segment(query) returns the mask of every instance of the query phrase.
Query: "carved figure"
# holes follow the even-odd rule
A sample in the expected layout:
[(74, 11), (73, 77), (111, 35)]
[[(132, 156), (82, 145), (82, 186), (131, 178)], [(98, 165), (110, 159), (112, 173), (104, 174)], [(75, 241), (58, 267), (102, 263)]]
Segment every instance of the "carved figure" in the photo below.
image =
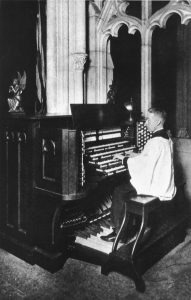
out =
[(13, 77), (11, 85), (10, 84), (9, 89), (8, 94), (9, 92), (8, 98), (9, 112), (24, 112), (22, 105), (22, 100), (21, 95), (23, 92), (26, 86), (26, 72), (24, 71), (22, 78), (20, 72), (17, 72), (17, 76)]
[(113, 84), (109, 85), (109, 89), (107, 93), (107, 103), (110, 104), (115, 104), (116, 100), (116, 98), (117, 88), (115, 83), (111, 83)]

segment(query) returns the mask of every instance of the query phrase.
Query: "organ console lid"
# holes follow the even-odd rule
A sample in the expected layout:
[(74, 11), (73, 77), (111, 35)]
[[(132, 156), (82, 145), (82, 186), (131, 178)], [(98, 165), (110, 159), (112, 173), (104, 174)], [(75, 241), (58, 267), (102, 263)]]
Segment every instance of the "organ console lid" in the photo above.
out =
[(124, 106), (122, 106), (114, 104), (71, 104), (71, 108), (73, 123), (75, 128), (80, 130), (101, 129), (110, 127), (116, 127), (125, 125), (125, 124), (129, 117), (129, 113)]

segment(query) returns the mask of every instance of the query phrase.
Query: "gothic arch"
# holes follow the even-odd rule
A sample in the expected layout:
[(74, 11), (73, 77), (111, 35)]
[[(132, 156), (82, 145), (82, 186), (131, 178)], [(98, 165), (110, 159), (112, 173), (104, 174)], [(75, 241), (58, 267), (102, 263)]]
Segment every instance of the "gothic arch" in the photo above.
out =
[[(105, 17), (100, 19), (98, 29), (99, 27), (99, 37), (101, 42), (99, 46), (101, 51), (106, 47), (106, 41), (110, 35), (117, 37), (120, 28), (124, 23), (128, 28), (129, 34), (133, 34), (137, 31), (139, 31), (141, 35), (142, 51), (142, 64), (141, 68), (142, 70), (141, 81), (142, 83), (141, 94), (142, 112), (146, 115), (148, 108), (151, 104), (151, 41), (153, 30), (157, 27), (165, 28), (167, 22), (170, 17), (175, 14), (179, 15), (181, 20), (181, 24), (187, 25), (191, 18), (191, 1), (177, 0), (178, 1), (171, 0), (168, 4), (145, 20), (141, 20), (135, 17), (126, 14), (127, 2), (121, 1), (108, 1), (105, 7), (106, 10), (110, 4), (110, 6), (114, 4), (115, 9), (111, 10), (106, 15), (103, 10), (102, 14)], [(104, 58), (100, 56), (100, 60)], [(144, 5), (144, 2), (141, 4)], [(101, 75), (101, 69), (100, 72)]]
[[(112, 78), (111, 77), (111, 73), (108, 77), (107, 71), (104, 67), (107, 61), (107, 57), (110, 53), (106, 50), (108, 46), (108, 42), (111, 35), (117, 38), (119, 30), (122, 27), (120, 26), (127, 25), (129, 34), (134, 34), (138, 30), (140, 33), (141, 29), (141, 21), (137, 18), (132, 16), (128, 16), (125, 12), (126, 9), (129, 4), (123, 0), (112, 0), (114, 1), (108, 0), (105, 4), (100, 14), (99, 19), (97, 26), (97, 44), (98, 50), (97, 54), (98, 68), (98, 99), (102, 99), (106, 99), (106, 94), (108, 87), (111, 82)], [(106, 77), (106, 81), (104, 80)], [(112, 68), (113, 70), (113, 65)]]
[[(97, 58), (97, 96), (98, 102), (106, 102), (106, 95), (108, 87), (112, 80), (112, 71), (113, 67), (111, 61), (109, 66), (107, 65), (108, 57), (110, 54), (108, 50), (108, 45), (109, 37), (112, 36), (117, 37), (119, 30), (122, 25), (127, 25), (129, 34), (133, 34), (137, 31), (140, 32), (142, 48), (141, 53), (142, 60), (141, 65), (141, 101), (142, 111), (146, 116), (148, 108), (151, 104), (151, 68), (152, 34), (155, 28), (158, 27), (165, 28), (167, 21), (172, 15), (177, 14), (180, 16), (181, 24), (187, 25), (191, 18), (191, 0), (172, 0), (166, 5), (152, 15), (142, 20), (133, 16), (126, 14), (126, 9), (129, 4), (124, 0), (104, 0), (101, 6), (100, 2), (98, 2), (94, 1), (94, 10), (96, 6), (97, 23), (97, 38), (96, 46)], [(141, 6), (145, 5), (144, 0)]]

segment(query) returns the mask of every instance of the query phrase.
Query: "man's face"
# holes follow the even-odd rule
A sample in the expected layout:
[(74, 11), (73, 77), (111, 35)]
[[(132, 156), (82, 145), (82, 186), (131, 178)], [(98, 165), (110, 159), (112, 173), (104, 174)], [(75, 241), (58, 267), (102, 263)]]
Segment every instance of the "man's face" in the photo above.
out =
[(148, 113), (148, 116), (145, 124), (147, 128), (150, 132), (154, 132), (160, 124), (161, 123), (159, 118), (156, 114), (152, 113)]

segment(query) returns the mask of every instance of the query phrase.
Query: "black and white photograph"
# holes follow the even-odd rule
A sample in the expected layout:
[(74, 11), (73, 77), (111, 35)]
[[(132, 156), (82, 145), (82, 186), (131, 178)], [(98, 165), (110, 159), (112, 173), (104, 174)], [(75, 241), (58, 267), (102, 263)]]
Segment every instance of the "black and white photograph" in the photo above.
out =
[(0, 300), (191, 300), (191, 77), (191, 0), (0, 0)]

